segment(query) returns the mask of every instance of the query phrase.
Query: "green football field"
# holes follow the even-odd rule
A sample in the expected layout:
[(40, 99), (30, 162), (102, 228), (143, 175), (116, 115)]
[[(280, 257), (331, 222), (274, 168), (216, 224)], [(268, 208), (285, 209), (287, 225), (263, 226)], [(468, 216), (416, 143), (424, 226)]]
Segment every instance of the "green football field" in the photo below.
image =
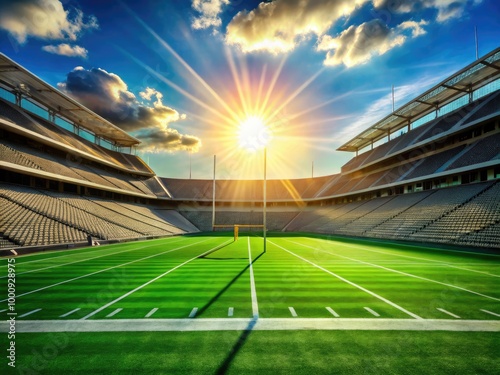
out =
[(3, 347), (9, 348), (7, 319), (16, 316), (15, 351), (16, 368), (9, 367), (5, 355), (1, 367), (10, 373), (43, 374), (88, 374), (257, 373), (436, 374), (500, 374), (498, 355), (500, 351), (500, 254), (486, 251), (481, 253), (464, 249), (442, 249), (386, 243), (302, 235), (269, 235), (265, 253), (262, 237), (244, 234), (235, 242), (230, 234), (202, 234), (63, 251), (46, 252), (15, 258), (15, 306), (8, 306), (7, 259), (1, 259), (1, 303)]

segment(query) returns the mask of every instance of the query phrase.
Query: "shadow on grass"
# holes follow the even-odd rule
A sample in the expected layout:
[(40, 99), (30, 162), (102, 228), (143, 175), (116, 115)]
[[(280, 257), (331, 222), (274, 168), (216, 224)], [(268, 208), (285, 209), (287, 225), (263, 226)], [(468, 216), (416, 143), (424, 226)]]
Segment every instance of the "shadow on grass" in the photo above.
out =
[(213, 303), (217, 301), (220, 296), (221, 296), (242, 276), (250, 267), (254, 263), (263, 255), (264, 255), (264, 252), (261, 252), (256, 258), (252, 260), (252, 262), (245, 266), (232, 280), (213, 297), (212, 297), (208, 303), (198, 310), (197, 316), (201, 316)]
[(215, 372), (215, 374), (220, 375), (226, 374), (233, 360), (237, 354), (241, 349), (247, 340), (251, 333), (256, 323), (257, 323), (258, 317), (254, 317), (249, 323), (245, 330), (241, 334), (236, 342), (224, 360)]

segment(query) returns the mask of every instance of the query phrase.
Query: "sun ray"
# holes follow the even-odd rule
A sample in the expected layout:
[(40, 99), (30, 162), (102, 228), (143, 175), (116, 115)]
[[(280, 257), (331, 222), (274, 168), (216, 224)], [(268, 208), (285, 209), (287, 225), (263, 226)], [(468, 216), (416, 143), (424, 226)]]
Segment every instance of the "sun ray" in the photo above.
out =
[(205, 103), (196, 97), (180, 87), (176, 84), (165, 77), (161, 74), (156, 71), (149, 66), (119, 47), (116, 47), (123, 53), (135, 62), (157, 78), (165, 83), (181, 94), (194, 102), (204, 108), (216, 115), (225, 121), (231, 122), (234, 119), (229, 118)]
[(182, 66), (190, 72), (193, 76), (214, 98), (220, 104), (233, 116), (234, 120), (238, 120), (238, 116), (215, 91), (183, 58), (162, 38), (127, 6), (123, 4), (128, 13), (132, 15), (140, 25), (177, 59)]
[(269, 100), (273, 92), (279, 77), (280, 76), (286, 61), (287, 61), (287, 55), (284, 55), (277, 69), (276, 69), (270, 84), (267, 91), (264, 101), (258, 111), (257, 115), (267, 118), (264, 114)]

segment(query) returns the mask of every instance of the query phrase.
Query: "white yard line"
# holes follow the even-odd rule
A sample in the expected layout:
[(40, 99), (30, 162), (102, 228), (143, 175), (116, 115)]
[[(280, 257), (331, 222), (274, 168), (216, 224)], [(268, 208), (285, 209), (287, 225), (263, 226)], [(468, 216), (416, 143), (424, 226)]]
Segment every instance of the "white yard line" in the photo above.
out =
[(493, 297), (458, 286), (419, 276), (405, 272), (389, 268), (375, 264), (371, 263), (348, 257), (327, 251), (323, 250), (307, 245), (292, 241), (288, 241), (296, 244), (300, 246), (306, 247), (321, 252), (329, 254), (333, 256), (342, 258), (346, 259), (363, 264), (365, 264), (377, 268), (414, 278), (434, 283), (457, 289), (496, 301), (500, 301), (500, 298)]
[[(202, 256), (211, 252), (217, 248), (231, 242), (231, 239), (221, 244), (220, 244), (184, 262), (154, 278), (149, 281), (130, 291), (110, 302), (106, 304), (94, 311), (81, 318), (80, 320), (85, 320), (92, 316), (93, 316), (103, 310), (117, 302), (125, 298), (146, 286), (154, 282), (172, 272), (190, 262)], [(192, 246), (191, 244), (186, 246)]]
[(328, 307), (326, 307), (326, 310), (331, 313), (334, 317), (338, 318), (339, 316), (339, 314), (335, 312), (332, 308)]
[(232, 317), (234, 314), (234, 309), (233, 307), (229, 307), (228, 310), (228, 317)]
[(107, 317), (111, 317), (115, 315), (124, 309), (122, 308), (117, 308), (117, 309), (105, 316)]
[(146, 318), (148, 318), (152, 316), (158, 309), (159, 308), (154, 308), (149, 312), (148, 313), (145, 317)]
[(188, 317), (190, 318), (194, 318), (196, 315), (198, 311), (198, 307), (194, 307), (190, 313)]
[(39, 308), (34, 310), (33, 310), (24, 314), (17, 316), (20, 318), (22, 318), (28, 316), (37, 312), (43, 309)]
[[(422, 260), (439, 264), (449, 267), (467, 271), (477, 273), (483, 274), (494, 277), (500, 277), (500, 275), (492, 274), (487, 272), (475, 270), (467, 268), (461, 267), (448, 263), (434, 260), (430, 259), (412, 256), (406, 255), (389, 253), (382, 251), (377, 250), (369, 249), (361, 245), (355, 245), (347, 244), (343, 243), (342, 245), (348, 247), (363, 251), (373, 252), (391, 256), (403, 257), (406, 258)], [(320, 239), (315, 239), (316, 241), (320, 240), (323, 242), (326, 240)], [(478, 254), (482, 255), (482, 253), (473, 253)], [(292, 242), (294, 241), (286, 240)]]
[(460, 319), (460, 316), (459, 316), (448, 311), (442, 308), (438, 308), (436, 309), (442, 312), (455, 318)]
[(353, 286), (371, 295), (403, 312), (412, 317), (416, 319), (422, 319), (421, 317), (407, 310), (393, 302), (369, 290), (334, 273), (306, 259), (296, 254), (269, 240), (269, 242), (296, 257), (329, 274), (348, 284)]
[(293, 318), (294, 317), (298, 317), (298, 316), (294, 308), (292, 307), (288, 307), (289, 310)]
[(70, 311), (62, 315), (59, 316), (61, 317), (66, 317), (80, 310), (82, 308), (77, 308), (75, 309)]
[[(73, 320), (20, 320), (16, 322), (16, 332), (128, 332), (203, 331), (227, 331), (264, 330), (268, 331), (287, 330), (336, 330), (340, 331), (351, 330), (390, 331), (423, 331), (500, 332), (500, 320), (475, 320), (431, 319), (420, 320), (412, 319), (396, 319), (376, 318), (364, 319), (354, 318), (350, 319), (342, 318), (335, 319), (329, 318), (261, 318), (257, 320), (250, 318), (210, 318), (188, 319), (123, 319)], [(0, 323), (0, 332), (9, 332), (9, 322), (3, 319)]]
[(488, 314), (498, 317), (500, 317), (500, 314), (495, 313), (484, 309), (480, 309), (480, 311), (482, 311)]
[(254, 277), (252, 259), (250, 242), (250, 238), (248, 237), (247, 236), (248, 244), (248, 248), (249, 266), (250, 280), (251, 292), (252, 310), (252, 314), (254, 318), (258, 318), (259, 317), (259, 313), (257, 296)]
[(373, 315), (377, 317), (381, 316), (376, 312), (370, 308), (368, 307), (364, 307), (365, 311), (366, 310)]
[[(141, 250), (145, 248), (156, 246), (157, 245), (151, 245), (147, 246), (143, 246), (138, 248), (134, 248), (127, 250), (119, 251), (114, 253), (110, 253), (97, 256), (74, 261), (66, 263), (54, 265), (42, 268), (27, 271), (21, 272), (16, 272), (16, 275), (20, 275), (30, 273), (37, 272), (45, 270), (59, 267), (77, 263), (88, 261), (104, 257), (128, 252)], [(5, 278), (8, 276), (0, 276), (0, 278)], [(18, 263), (21, 265), (25, 263), (26, 262), (21, 262), (23, 263)], [(47, 259), (51, 259), (53, 258), (49, 258)]]
[[(47, 286), (28, 292), (16, 295), (16, 299), (17, 298), (37, 292), (50, 288), (63, 284), (84, 278), (97, 274), (117, 268), (137, 262), (158, 256), (185, 248), (191, 246), (196, 245), (208, 241), (208, 239), (202, 241), (194, 243), (195, 244), (190, 244), (160, 253), (155, 254), (142, 258), (121, 264), (101, 270), (97, 271), (70, 279), (60, 282)], [(0, 303), (5, 301), (8, 299), (3, 299), (5, 300), (0, 300)]]

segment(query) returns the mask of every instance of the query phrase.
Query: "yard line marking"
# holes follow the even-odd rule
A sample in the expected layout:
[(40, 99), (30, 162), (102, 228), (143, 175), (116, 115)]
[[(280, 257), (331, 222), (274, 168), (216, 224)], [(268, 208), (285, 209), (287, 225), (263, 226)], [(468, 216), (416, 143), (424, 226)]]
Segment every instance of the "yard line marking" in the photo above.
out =
[[(407, 258), (423, 260), (426, 261), (436, 263), (453, 268), (483, 274), (494, 277), (500, 277), (500, 275), (497, 275), (482, 271), (475, 270), (467, 268), (456, 266), (449, 263), (442, 262), (425, 258), (411, 256), (407, 255), (403, 255), (384, 252), (371, 249), (367, 249), (365, 246), (347, 244), (343, 243), (342, 246), (350, 247), (358, 250), (378, 253), (387, 255), (391, 256), (395, 256)], [(322, 239), (314, 239), (318, 241), (326, 241)], [(286, 240), (292, 242), (294, 241)], [(483, 254), (479, 253), (475, 253), (478, 254)]]
[(403, 312), (411, 316), (416, 319), (422, 319), (421, 317), (407, 310), (393, 302), (365, 288), (346, 279), (341, 276), (334, 273), (306, 259), (284, 248), (270, 240), (268, 241), (285, 251), (302, 260), (323, 271), (365, 292), (375, 297)]
[(117, 308), (117, 309), (105, 316), (107, 317), (111, 317), (115, 315), (124, 309), (122, 308)]
[(158, 309), (159, 308), (154, 308), (144, 317), (147, 318), (148, 318), (152, 316)]
[(234, 309), (233, 307), (229, 307), (228, 312), (228, 317), (232, 317), (234, 314)]
[(249, 264), (250, 282), (251, 290), (252, 312), (253, 316), (255, 319), (259, 318), (259, 314), (258, 303), (255, 284), (254, 274), (253, 269), (253, 265), (251, 252), (250, 239), (248, 235), (247, 239), (248, 247)]
[[(213, 251), (219, 247), (225, 245), (233, 240), (229, 240), (212, 248), (186, 261), (156, 277), (134, 289), (130, 291), (92, 312), (81, 318), (80, 320), (85, 320), (117, 302), (127, 297), (137, 291), (159, 279), (163, 277), (190, 262), (203, 256)], [(193, 245), (188, 245), (184, 247), (192, 246)], [(204, 240), (200, 242), (205, 242)]]
[[(500, 314), (495, 313), (487, 310), (481, 309), (479, 310), (482, 311), (486, 313), (490, 314), (494, 316), (500, 317)], [(4, 309), (3, 311), (5, 311)]]
[(290, 312), (293, 317), (297, 317), (298, 316), (294, 308), (292, 307), (288, 307)]
[(376, 312), (368, 307), (364, 307), (364, 309), (371, 313), (373, 315), (377, 317), (381, 316)]
[(442, 308), (438, 308), (436, 309), (455, 318), (460, 319), (460, 316), (459, 316), (448, 311)]
[[(108, 246), (116, 246), (116, 244), (110, 244), (108, 245), (104, 245), (100, 247), (83, 248), (79, 249), (67, 250), (63, 252), (59, 250), (55, 250), (46, 252), (40, 252), (29, 254), (27, 254), (16, 257), (18, 261), (26, 258), (38, 256), (43, 256), (59, 252), (65, 254), (65, 255), (50, 257), (44, 257), (41, 259), (23, 262), (16, 262), (16, 264), (23, 265), (29, 263), (33, 263), (52, 259), (56, 259), (83, 254), (86, 254), (97, 251), (104, 251), (103, 246), (106, 250)], [(124, 246), (129, 245), (134, 245), (140, 242), (150, 242), (155, 241), (175, 239), (179, 239), (179, 237), (174, 236), (170, 237), (163, 238), (157, 239), (136, 241), (120, 244)], [(74, 253), (67, 254), (67, 252), (74, 252)], [(0, 266), (7, 266), (7, 264)], [(171, 242), (176, 242), (174, 241), (168, 241)], [(154, 244), (150, 246), (155, 246)], [(82, 251), (87, 250), (89, 251)]]
[(286, 240), (300, 246), (307, 247), (319, 252), (323, 252), (332, 255), (332, 256), (344, 258), (353, 261), (389, 271), (411, 277), (438, 284), (457, 289), (477, 295), (490, 299), (497, 301), (500, 301), (500, 298), (494, 297), (470, 290), (462, 287), (430, 279), (412, 274), (397, 270), (389, 268), (375, 264), (352, 258), (337, 254), (327, 251), (318, 249), (310, 246), (292, 241)]
[[(145, 246), (144, 246), (137, 248), (133, 248), (128, 250), (118, 251), (118, 252), (101, 255), (95, 257), (87, 258), (80, 260), (70, 262), (61, 264), (54, 265), (42, 268), (27, 271), (21, 272), (17, 272), (16, 275), (20, 275), (30, 273), (37, 272), (45, 270), (59, 267), (77, 263), (88, 261), (99, 258), (110, 256), (127, 252), (140, 250), (146, 248), (156, 246), (156, 243), (155, 245)], [(8, 276), (0, 276), (0, 278), (5, 278)], [(23, 262), (19, 264), (24, 264), (24, 262)], [(47, 259), (51, 259), (53, 258), (49, 258)]]
[(66, 317), (76, 312), (77, 311), (78, 311), (82, 308), (77, 308), (73, 310), (66, 313), (62, 315), (59, 316), (61, 317)]
[(339, 317), (338, 313), (335, 312), (332, 308), (328, 307), (326, 307), (326, 310), (332, 314), (333, 316), (338, 318)]
[(195, 317), (198, 310), (198, 307), (194, 307), (190, 313), (188, 317), (190, 318), (194, 318)]
[(8, 310), (6, 309), (2, 309), (4, 310), (0, 310), (0, 313), (2, 313)]
[[(16, 295), (16, 299), (17, 298), (37, 292), (56, 286), (87, 277), (103, 272), (137, 262), (147, 259), (165, 254), (185, 248), (191, 246), (196, 245), (207, 241), (210, 239), (205, 239), (207, 240), (200, 241), (193, 244), (190, 244), (173, 249), (167, 251), (142, 258), (121, 264), (101, 270), (97, 271), (70, 279), (60, 282), (47, 286), (28, 292), (20, 294), (21, 295)], [(0, 301), (0, 303), (8, 300), (6, 299)]]
[(43, 309), (39, 308), (34, 310), (33, 310), (24, 314), (20, 315), (19, 318), (22, 318), (28, 316), (37, 312)]

